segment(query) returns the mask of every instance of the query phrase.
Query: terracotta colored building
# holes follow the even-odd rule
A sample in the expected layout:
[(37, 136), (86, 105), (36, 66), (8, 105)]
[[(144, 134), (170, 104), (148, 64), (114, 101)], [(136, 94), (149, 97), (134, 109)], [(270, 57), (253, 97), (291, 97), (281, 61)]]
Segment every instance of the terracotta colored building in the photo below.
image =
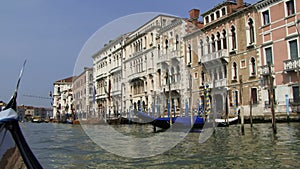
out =
[[(260, 51), (262, 83), (262, 100), (265, 104), (265, 111), (269, 111), (269, 94), (268, 89), (269, 82), (266, 77), (271, 73), (274, 78), (274, 86), (275, 108), (275, 112), (286, 112), (286, 103), (290, 103), (292, 111), (299, 111), (299, 104), (300, 100), (299, 93), (299, 43), (300, 2), (297, 0), (264, 0), (259, 2), (255, 5), (258, 12), (259, 36), (261, 42)], [(268, 71), (268, 63), (271, 63), (271, 72)]]

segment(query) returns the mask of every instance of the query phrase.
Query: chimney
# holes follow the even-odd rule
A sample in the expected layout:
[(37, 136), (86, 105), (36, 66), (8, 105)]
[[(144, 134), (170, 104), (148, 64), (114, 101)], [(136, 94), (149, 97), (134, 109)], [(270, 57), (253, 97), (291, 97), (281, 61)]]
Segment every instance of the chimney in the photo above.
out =
[(241, 8), (244, 7), (244, 0), (237, 0), (237, 8)]
[(200, 10), (198, 9), (192, 9), (189, 11), (190, 19), (194, 24), (197, 24), (199, 18), (200, 12)]

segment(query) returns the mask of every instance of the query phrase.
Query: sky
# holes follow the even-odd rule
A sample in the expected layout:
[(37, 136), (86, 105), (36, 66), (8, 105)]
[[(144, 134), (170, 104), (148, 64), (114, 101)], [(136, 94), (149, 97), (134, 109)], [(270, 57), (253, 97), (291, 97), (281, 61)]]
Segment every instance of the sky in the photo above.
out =
[[(18, 100), (18, 104), (30, 105), (40, 107), (51, 107), (51, 100), (39, 98), (38, 97), (49, 97), (49, 92), (53, 90), (53, 83), (58, 80), (72, 76), (75, 69), (83, 56), (87, 62), (87, 66), (91, 66), (92, 60), (91, 56), (111, 39), (118, 37), (121, 33), (125, 33), (142, 25), (153, 16), (159, 13), (169, 14), (185, 18), (189, 18), (188, 11), (194, 8), (200, 9), (200, 13), (205, 12), (216, 5), (222, 2), (222, 0), (114, 0), (105, 1), (95, 0), (29, 0), (10, 0), (8, 1), (0, 1), (0, 70), (1, 74), (0, 87), (0, 101), (8, 102), (13, 92), (23, 63), (26, 58), (27, 61), (19, 89)], [(129, 16), (134, 16), (129, 22), (125, 22), (122, 26), (115, 30), (110, 28), (114, 27), (114, 23), (123, 21)], [(249, 3), (254, 3), (258, 0), (245, 0)], [(101, 31), (101, 36), (96, 36), (98, 31)], [(26, 95), (38, 96), (36, 97), (27, 97)], [(87, 50), (87, 45), (91, 48)]]

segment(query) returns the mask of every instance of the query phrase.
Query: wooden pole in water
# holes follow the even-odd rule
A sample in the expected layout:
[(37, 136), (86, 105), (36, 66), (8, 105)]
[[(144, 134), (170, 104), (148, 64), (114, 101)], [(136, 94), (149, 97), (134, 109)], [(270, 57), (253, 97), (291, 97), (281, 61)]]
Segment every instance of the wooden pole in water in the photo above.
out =
[(241, 75), (239, 76), (240, 88), (239, 96), (240, 100), (240, 110), (239, 108), (241, 119), (241, 131), (243, 135), (244, 133), (244, 112), (242, 108), (243, 104), (243, 100), (242, 98), (243, 94), (242, 96), (243, 90), (243, 78), (242, 80), (243, 76)]
[(172, 124), (172, 118), (171, 103), (171, 78), (170, 80), (169, 72), (168, 72), (167, 76), (168, 80), (167, 78), (168, 83), (169, 93), (169, 97), (168, 101), (169, 99), (168, 103), (168, 107), (170, 122), (170, 127)]
[(274, 108), (274, 79), (272, 75), (271, 68), (271, 64), (272, 63), (268, 62), (268, 67), (269, 73), (268, 78), (269, 76), (269, 82), (270, 86), (269, 87), (270, 99), (269, 101), (271, 105), (272, 120), (272, 124), (273, 132), (275, 133), (277, 132), (276, 125), (275, 111)]
[(189, 109), (191, 113), (191, 127), (193, 127), (194, 121), (193, 117), (192, 102), (192, 86), (193, 88), (192, 81), (192, 76), (190, 73), (189, 78), (189, 84), (190, 92), (189, 105)]
[(250, 110), (250, 121), (251, 129), (253, 126), (253, 121), (252, 110), (252, 106), (253, 102), (252, 101), (252, 96), (249, 102)]

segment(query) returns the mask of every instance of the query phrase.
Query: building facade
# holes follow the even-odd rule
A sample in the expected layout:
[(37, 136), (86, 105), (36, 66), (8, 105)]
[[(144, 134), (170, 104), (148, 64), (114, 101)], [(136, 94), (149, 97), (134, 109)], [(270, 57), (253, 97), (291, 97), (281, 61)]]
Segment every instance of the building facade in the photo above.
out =
[(93, 61), (94, 77), (95, 89), (96, 111), (99, 115), (106, 116), (106, 115), (111, 116), (117, 116), (121, 109), (122, 102), (121, 101), (121, 95), (122, 73), (122, 65), (124, 56), (123, 45), (126, 35), (121, 35), (121, 36), (111, 41), (103, 47), (100, 51), (93, 55)]
[(163, 96), (162, 91), (158, 89), (161, 83), (161, 75), (158, 71), (157, 64), (161, 58), (159, 56), (159, 50), (162, 49), (165, 44), (160, 44), (160, 37), (159, 30), (163, 27), (171, 23), (172, 20), (177, 17), (163, 15), (159, 15), (152, 19), (128, 35), (124, 45), (125, 50), (124, 65), (124, 71), (126, 79), (124, 79), (125, 95), (125, 108), (128, 112), (133, 109), (136, 110), (140, 109), (148, 112), (152, 108), (154, 104), (154, 99), (162, 105), (165, 99), (158, 100), (157, 98), (162, 98)]
[[(299, 64), (299, 2), (295, 0), (262, 0), (252, 5), (246, 3), (242, 0), (227, 0), (202, 13), (203, 22), (199, 22), (200, 11), (196, 9), (189, 10), (190, 18), (186, 19), (164, 15), (158, 15), (137, 29), (129, 33), (112, 40), (93, 56), (94, 81), (96, 88), (96, 105), (98, 113), (107, 114), (127, 113), (133, 110), (143, 110), (147, 112), (151, 112), (156, 116), (184, 115), (186, 107), (196, 112), (208, 113), (211, 109), (221, 115), (235, 115), (241, 112), (247, 116), (252, 112), (261, 115), (270, 111), (269, 77), (274, 76), (274, 94), (277, 112), (285, 112), (288, 103), (292, 111), (297, 110), (300, 100), (299, 93), (299, 79), (300, 75)], [(268, 62), (271, 66), (271, 72), (268, 72)]]
[(72, 84), (73, 90), (73, 96), (74, 100), (73, 103), (76, 115), (79, 119), (83, 119), (84, 120), (89, 118), (93, 116), (94, 115), (93, 108), (93, 95), (94, 91), (93, 86), (93, 68), (91, 68), (85, 67), (83, 72), (79, 75), (73, 79), (73, 86)]
[[(275, 112), (286, 112), (286, 107), (289, 103), (291, 107), (291, 111), (300, 111), (299, 106), (300, 101), (299, 92), (299, 36), (300, 14), (300, 2), (296, 0), (265, 0), (259, 2), (255, 5), (258, 12), (259, 37), (261, 42), (260, 52), (262, 83), (262, 100), (265, 104), (265, 111), (269, 111), (269, 107), (270, 94), (269, 90), (270, 80), (268, 80), (269, 74), (274, 80), (274, 86)], [(268, 64), (271, 66), (271, 72), (269, 71)]]
[(73, 97), (72, 85), (72, 81), (74, 77), (70, 77), (54, 82), (53, 103), (53, 118), (59, 121), (63, 120), (70, 117), (74, 114)]

